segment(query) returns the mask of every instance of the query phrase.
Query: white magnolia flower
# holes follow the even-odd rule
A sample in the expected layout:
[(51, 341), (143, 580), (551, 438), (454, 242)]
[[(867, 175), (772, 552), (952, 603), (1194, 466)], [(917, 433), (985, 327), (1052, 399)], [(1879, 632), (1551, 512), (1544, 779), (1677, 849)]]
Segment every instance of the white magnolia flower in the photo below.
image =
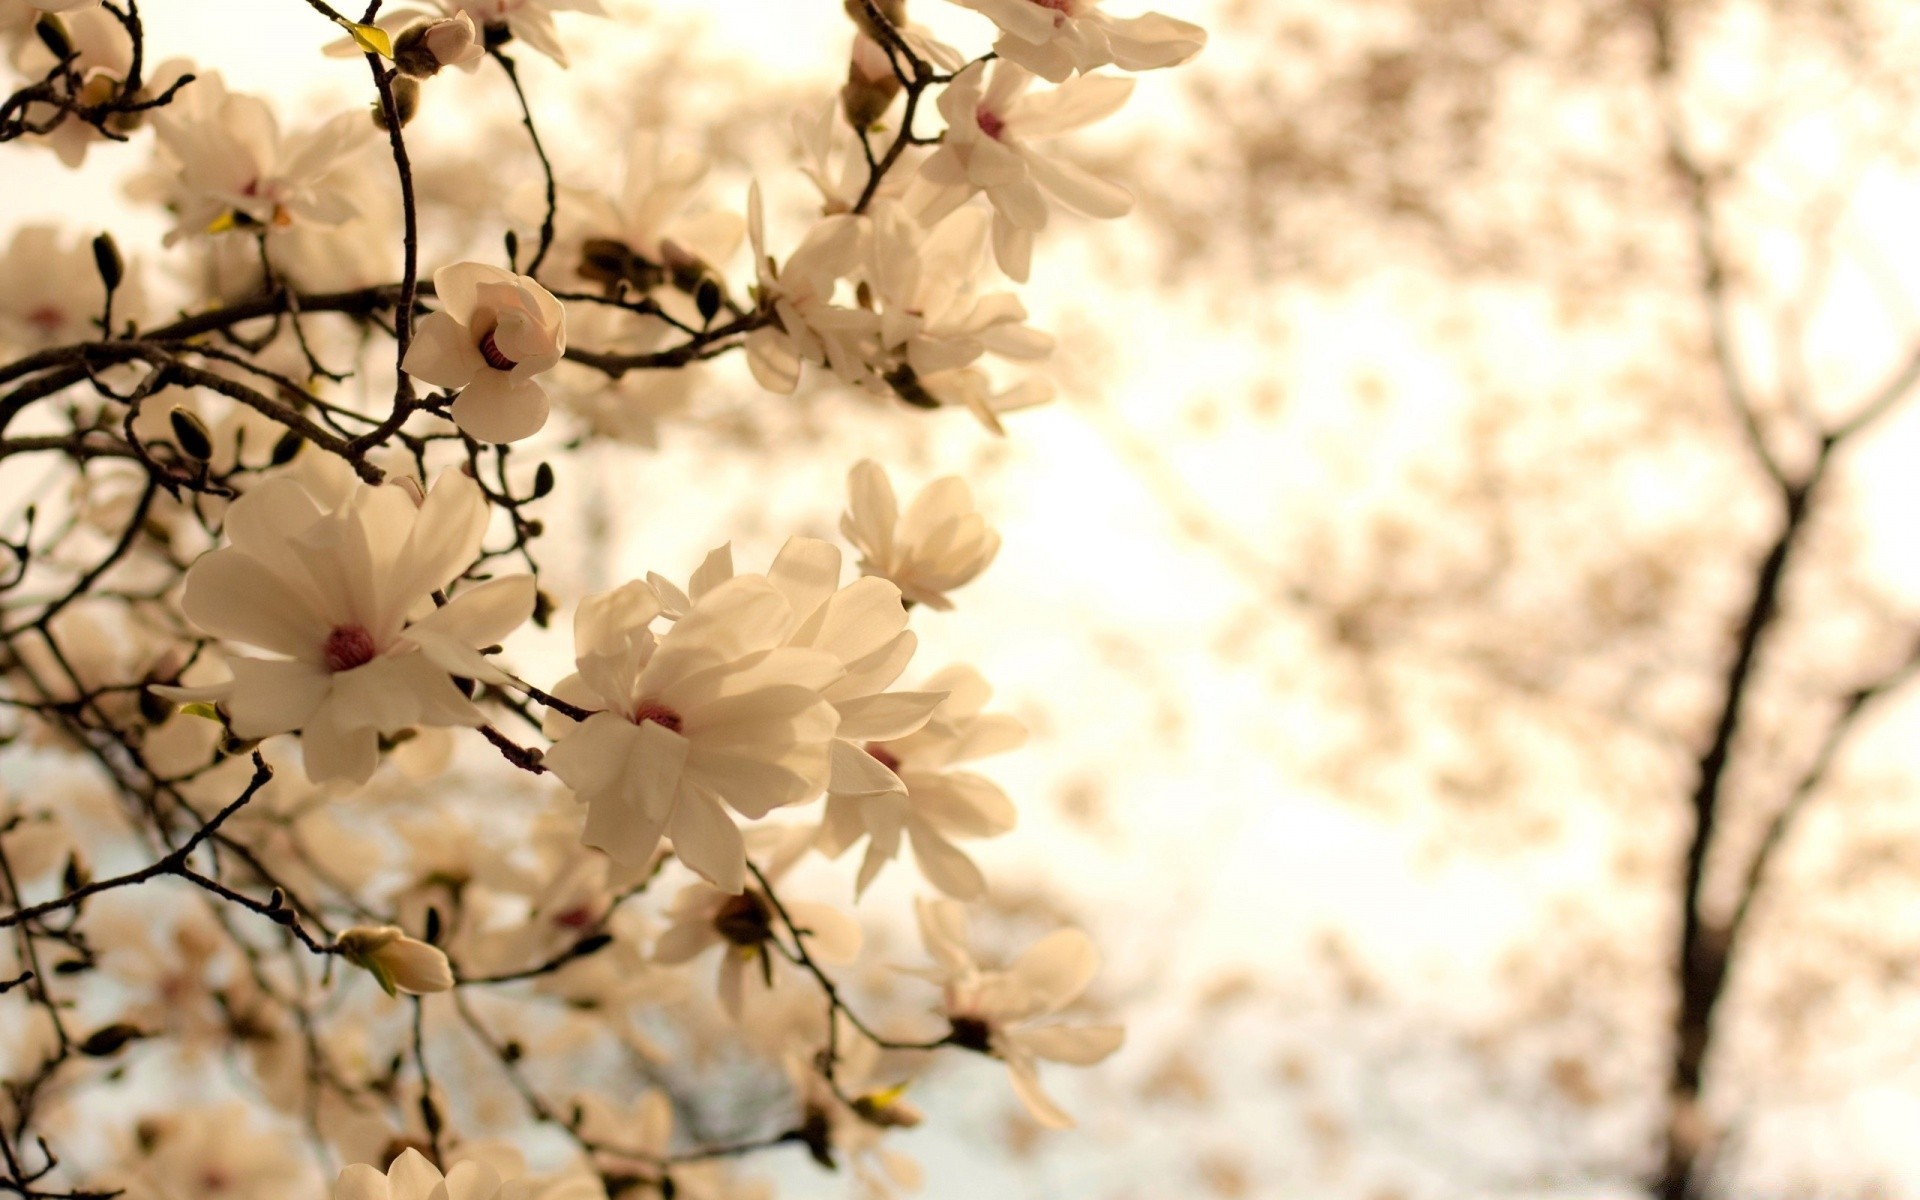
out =
[[(977, 282), (985, 263), (990, 217), (978, 207), (962, 207), (929, 229), (910, 216), (901, 204), (887, 203), (874, 208), (868, 281), (880, 310), (880, 341), (883, 349), (912, 373), (912, 384), (964, 368), (988, 352), (1011, 359), (1038, 360), (1052, 352), (1053, 339), (1025, 325), (1026, 309), (1011, 291), (978, 295)], [(889, 373), (890, 383), (898, 378), (896, 366)]]
[[(103, 313), (105, 293), (88, 238), (81, 237), (64, 246), (59, 231), (50, 225), (28, 224), (17, 228), (0, 259), (0, 347), (21, 352), (100, 338), (97, 321)], [(141, 318), (141, 291), (137, 274), (129, 268), (115, 298), (115, 324)]]
[(311, 130), (284, 137), (271, 108), (259, 97), (228, 92), (217, 73), (207, 72), (152, 117), (160, 147), (177, 172), (168, 197), (178, 222), (165, 239), (168, 245), (185, 236), (244, 228), (282, 230), (300, 223), (327, 226), (342, 224), (358, 212), (336, 174), (350, 155), (370, 143), (375, 131), (362, 111), (346, 112)]
[(100, 1184), (127, 1200), (177, 1200), (187, 1197), (227, 1200), (277, 1200), (299, 1190), (303, 1177), (300, 1145), (283, 1130), (256, 1124), (243, 1104), (231, 1103), (213, 1107), (179, 1109), (139, 1121), (130, 1151)]
[(202, 556), (187, 572), (181, 609), (198, 627), (217, 637), (266, 649), (282, 658), (228, 657), (232, 680), (206, 689), (154, 689), (181, 700), (219, 700), (237, 737), (254, 738), (299, 731), (307, 776), (317, 783), (341, 780), (366, 783), (378, 765), (380, 736), (419, 726), (481, 726), (487, 720), (455, 683), (455, 676), (502, 683), (506, 679), (477, 652), (502, 640), (530, 616), (536, 596), (532, 577), (515, 575), (478, 584), (436, 609), (431, 598), (458, 578), (476, 559), (490, 512), (476, 483), (460, 473), (447, 472), (418, 505), (401, 487), (358, 485), (340, 506), (324, 511), (302, 484), (288, 477), (269, 479), (232, 504), (225, 522), (230, 545)]
[[(903, 793), (905, 787), (863, 748), (871, 741), (903, 737), (920, 729), (945, 698), (944, 691), (888, 692), (904, 671), (917, 646), (917, 636), (906, 629), (907, 616), (899, 589), (889, 581), (869, 576), (839, 587), (842, 559), (839, 548), (818, 539), (794, 537), (783, 546), (764, 577), (787, 599), (792, 620), (783, 640), (785, 645), (829, 652), (845, 672), (821, 692), (838, 713), (828, 792), (858, 797), (879, 792)], [(730, 546), (722, 546), (709, 554), (684, 592), (653, 573), (647, 580), (662, 600), (664, 615), (676, 620), (712, 589), (734, 577)]]
[(1131, 71), (1171, 67), (1188, 61), (1204, 47), (1207, 33), (1199, 26), (1154, 12), (1131, 18), (1112, 17), (1100, 9), (1101, 0), (953, 0), (958, 4), (985, 15), (1004, 32), (994, 44), (995, 53), (1057, 84), (1073, 74), (1112, 64)]
[(566, 343), (564, 311), (559, 301), (534, 279), (484, 264), (467, 262), (443, 267), (434, 273), (434, 286), (442, 309), (421, 321), (402, 365), (404, 370), (426, 382), (447, 389), (464, 389), (452, 405), (452, 418), (462, 431), (480, 441), (502, 443), (528, 438), (545, 424), (550, 405), (545, 390), (532, 377), (551, 368), (562, 359)]
[(547, 732), (557, 739), (544, 761), (589, 807), (583, 840), (625, 866), (646, 863), (664, 833), (682, 861), (725, 892), (739, 893), (745, 878), (745, 846), (727, 807), (751, 819), (819, 795), (827, 780), (837, 713), (821, 692), (844, 673), (840, 662), (827, 651), (782, 645), (794, 619), (787, 598), (764, 577), (743, 576), (714, 587), (657, 640), (649, 627), (663, 609), (655, 589), (639, 580), (584, 601), (574, 620), (578, 673), (556, 684), (554, 695), (581, 707), (601, 709), (580, 723), (550, 711)]
[[(654, 130), (642, 130), (634, 134), (628, 146), (626, 174), (618, 197), (581, 193), (572, 207), (578, 219), (577, 239), (601, 239), (616, 242), (651, 265), (669, 270), (692, 259), (705, 264), (723, 264), (737, 250), (746, 228), (739, 214), (722, 210), (693, 211), (710, 164), (705, 156), (689, 150), (673, 151)], [(604, 273), (586, 276), (606, 283)]]
[(1029, 948), (1005, 971), (983, 971), (973, 959), (964, 907), (951, 900), (918, 900), (916, 906), (922, 941), (937, 967), (915, 973), (943, 984), (941, 1011), (950, 1023), (949, 1043), (990, 1054), (1007, 1063), (1015, 1092), (1036, 1121), (1049, 1128), (1071, 1128), (1074, 1121), (1039, 1088), (1036, 1059), (1086, 1066), (1098, 1063), (1120, 1047), (1125, 1031), (1117, 1026), (1092, 1027), (1057, 1024), (1035, 1025), (1031, 1022), (1059, 1012), (1082, 993), (1098, 969), (1098, 954), (1088, 937), (1076, 930), (1057, 930)]
[(1098, 218), (1115, 218), (1130, 210), (1133, 198), (1123, 187), (1099, 178), (1063, 158), (1046, 154), (1034, 144), (1082, 127), (1118, 111), (1132, 91), (1132, 79), (1103, 76), (1079, 77), (1039, 95), (1026, 94), (1034, 75), (1016, 63), (999, 59), (991, 64), (975, 63), (959, 73), (937, 102), (948, 126), (939, 148), (923, 162), (908, 199), (923, 223), (932, 224), (975, 194), (984, 193), (994, 209), (993, 244), (997, 262), (1010, 278), (1024, 282), (1028, 277), (1033, 236), (1048, 223), (1048, 195), (1072, 209)]
[[(871, 838), (856, 881), (856, 896), (864, 891), (885, 864), (898, 856), (903, 838), (909, 842), (922, 874), (942, 892), (967, 901), (985, 894), (986, 883), (977, 866), (951, 841), (955, 837), (986, 838), (1010, 832), (1016, 824), (1015, 808), (998, 785), (980, 775), (949, 769), (961, 763), (1015, 749), (1025, 742), (1025, 728), (1010, 715), (982, 713), (992, 689), (972, 668), (954, 665), (927, 680), (926, 691), (946, 695), (924, 727), (901, 738), (868, 741), (863, 750), (871, 762), (900, 783), (895, 789), (870, 788), (856, 793), (831, 786), (819, 840), (824, 853), (836, 858), (864, 837)], [(835, 784), (853, 773), (835, 774)]]
[(860, 571), (892, 581), (907, 601), (944, 611), (953, 608), (945, 594), (976, 578), (992, 561), (1000, 547), (1000, 537), (976, 510), (969, 486), (960, 476), (943, 477), (924, 488), (901, 516), (893, 488), (883, 468), (871, 460), (862, 460), (848, 472), (849, 507), (840, 520), (841, 533), (861, 552)]
[(398, 926), (355, 926), (341, 933), (335, 943), (348, 959), (372, 974), (390, 996), (399, 991), (422, 994), (449, 990), (455, 982), (446, 954), (431, 944), (408, 937)]
[(836, 306), (832, 301), (839, 282), (860, 267), (863, 224), (851, 215), (828, 216), (817, 222), (783, 265), (777, 265), (765, 250), (764, 217), (757, 183), (749, 191), (748, 226), (758, 277), (756, 296), (763, 310), (773, 312), (777, 323), (752, 331), (746, 342), (747, 361), (756, 380), (770, 390), (790, 395), (798, 385), (802, 363), (828, 366), (844, 382), (877, 389), (878, 383), (866, 359), (878, 318), (863, 309)]
[(569, 63), (553, 23), (553, 14), (562, 11), (580, 12), (598, 16), (607, 15), (599, 0), (441, 0), (450, 10), (464, 12), (486, 28), (502, 27), (515, 38), (564, 67)]

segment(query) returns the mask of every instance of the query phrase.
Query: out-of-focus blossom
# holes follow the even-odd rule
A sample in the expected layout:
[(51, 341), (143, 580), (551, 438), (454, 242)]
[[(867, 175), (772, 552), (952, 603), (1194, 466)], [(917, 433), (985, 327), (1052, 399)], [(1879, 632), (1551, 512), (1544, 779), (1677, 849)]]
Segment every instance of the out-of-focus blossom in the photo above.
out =
[(569, 64), (553, 21), (553, 13), (567, 11), (606, 16), (601, 0), (442, 0), (449, 11), (464, 12), (486, 29), (498, 28), (564, 67)]
[[(797, 112), (793, 118), (794, 136), (800, 153), (801, 169), (821, 195), (821, 214), (829, 216), (850, 213), (869, 181), (870, 171), (860, 143), (843, 120), (838, 105), (828, 104), (814, 110)], [(895, 168), (883, 176), (874, 199), (903, 198), (924, 151), (919, 147), (909, 146)]]
[(559, 699), (597, 711), (580, 723), (550, 711), (547, 730), (556, 740), (544, 762), (589, 805), (583, 840), (625, 866), (647, 862), (664, 833), (683, 862), (725, 892), (739, 893), (745, 881), (745, 845), (727, 807), (751, 819), (816, 796), (826, 784), (837, 714), (821, 692), (845, 672), (830, 652), (782, 645), (794, 618), (787, 598), (762, 576), (741, 576), (714, 587), (657, 640), (649, 627), (663, 610), (655, 589), (639, 580), (583, 601), (574, 621), (578, 672), (553, 688)]
[(871, 460), (862, 460), (848, 472), (849, 507), (840, 520), (841, 532), (862, 555), (858, 566), (863, 573), (893, 582), (906, 600), (944, 611), (953, 607), (945, 594), (973, 580), (994, 560), (1001, 539), (975, 507), (971, 491), (963, 477), (949, 476), (935, 481), (920, 492), (901, 516), (893, 488), (883, 468)]
[(358, 212), (337, 175), (350, 155), (370, 142), (375, 131), (361, 112), (344, 113), (317, 127), (294, 135), (283, 135), (271, 107), (259, 97), (229, 92), (216, 72), (203, 75), (151, 118), (162, 150), (176, 171), (166, 199), (176, 215), (176, 225), (164, 240), (170, 245), (182, 237), (240, 229), (283, 230), (300, 223), (324, 226), (340, 225)]
[[(0, 259), (0, 348), (19, 353), (56, 345), (95, 340), (101, 336), (97, 322), (104, 312), (105, 291), (88, 238), (78, 238), (63, 247), (60, 232), (50, 225), (19, 226)], [(142, 290), (137, 274), (129, 270), (115, 294), (115, 323), (142, 318)]]
[(1188, 61), (1205, 46), (1206, 34), (1202, 27), (1154, 12), (1131, 18), (1113, 17), (1100, 9), (1101, 0), (952, 0), (989, 18), (1003, 31), (993, 49), (1002, 58), (1016, 63), (1057, 84), (1073, 74), (1112, 64), (1131, 71), (1171, 67)]
[(435, 292), (443, 308), (422, 320), (401, 366), (422, 381), (447, 389), (462, 389), (452, 408), (452, 417), (461, 430), (480, 441), (506, 443), (530, 436), (544, 426), (550, 405), (545, 390), (532, 377), (558, 364), (566, 348), (565, 313), (559, 301), (531, 277), (470, 261), (441, 268), (434, 275)]
[[(737, 894), (728, 894), (701, 883), (682, 889), (667, 912), (670, 923), (654, 944), (653, 960), (669, 966), (686, 963), (714, 946), (724, 946), (718, 969), (718, 993), (725, 1009), (738, 1021), (742, 1016), (748, 974), (757, 973), (771, 983), (775, 956), (768, 943), (776, 937), (776, 912), (766, 893), (752, 884)], [(804, 934), (806, 951), (824, 965), (845, 965), (857, 959), (863, 937), (858, 922), (831, 906), (788, 898), (781, 903)], [(810, 842), (809, 831), (801, 827), (787, 830), (755, 830), (756, 849), (766, 849), (771, 859), (762, 872), (773, 885), (799, 860)]]
[(230, 1104), (212, 1108), (182, 1109), (140, 1121), (131, 1148), (106, 1179), (93, 1181), (96, 1187), (119, 1189), (125, 1200), (177, 1200), (181, 1197), (217, 1197), (221, 1200), (278, 1200), (296, 1191), (303, 1177), (299, 1145), (283, 1131), (263, 1128), (248, 1120), (243, 1105)]
[[(147, 63), (138, 96), (124, 96), (125, 84), (133, 63), (133, 41), (119, 19), (91, 0), (59, 11), (58, 28), (73, 56), (66, 68), (78, 81), (71, 98), (83, 109), (153, 97), (163, 92), (190, 69), (186, 59), (171, 59), (159, 64)], [(91, 147), (108, 139), (99, 128), (76, 112), (63, 117), (58, 107), (45, 101), (28, 100), (17, 116), (29, 130), (52, 124), (47, 132), (31, 136), (27, 144), (41, 144), (49, 147), (66, 167), (80, 167)], [(12, 57), (14, 66), (27, 78), (45, 78), (58, 64), (51, 50), (28, 31), (41, 14), (34, 6), (15, 7), (9, 17), (5, 7), (16, 0), (0, 0), (0, 42), (21, 35)], [(136, 110), (107, 113), (103, 123), (115, 134), (127, 135), (143, 122), (145, 113)]]
[(919, 900), (916, 905), (921, 937), (935, 968), (913, 972), (943, 985), (941, 1012), (950, 1022), (949, 1043), (995, 1056), (1007, 1064), (1015, 1092), (1035, 1120), (1049, 1128), (1071, 1128), (1074, 1123), (1040, 1088), (1036, 1061), (1045, 1060), (1084, 1066), (1098, 1063), (1120, 1047), (1125, 1031), (1117, 1026), (1083, 1026), (1033, 1023), (1062, 1010), (1082, 993), (1098, 969), (1098, 955), (1089, 938), (1076, 930), (1057, 930), (1029, 948), (1005, 971), (983, 970), (973, 959), (965, 909), (951, 900)]
[(756, 380), (769, 390), (786, 394), (796, 390), (803, 362), (827, 366), (844, 382), (862, 386), (878, 386), (864, 350), (877, 329), (877, 317), (865, 310), (834, 305), (833, 298), (840, 281), (858, 269), (862, 256), (862, 223), (850, 215), (828, 216), (817, 222), (783, 264), (777, 264), (766, 252), (762, 205), (757, 183), (749, 192), (748, 225), (758, 277), (756, 296), (761, 308), (772, 313), (777, 323), (753, 331), (746, 341), (748, 363)]
[(455, 683), (455, 677), (505, 682), (478, 650), (497, 643), (529, 617), (535, 601), (535, 583), (526, 575), (483, 582), (436, 608), (431, 597), (457, 579), (476, 559), (490, 511), (477, 485), (465, 475), (448, 471), (419, 504), (401, 487), (359, 485), (339, 507), (324, 511), (302, 484), (286, 476), (265, 481), (232, 505), (225, 524), (230, 545), (203, 556), (189, 569), (181, 605), (188, 618), (211, 635), (271, 651), (282, 658), (227, 657), (232, 680), (204, 689), (154, 689), (179, 700), (219, 700), (236, 735), (247, 739), (299, 731), (307, 775), (316, 782), (369, 780), (379, 761), (379, 736), (418, 726), (483, 725), (487, 720)]
[(1045, 152), (1036, 144), (1085, 126), (1118, 111), (1132, 91), (1132, 79), (1096, 75), (1076, 78), (1041, 94), (1027, 94), (1034, 75), (1016, 63), (999, 59), (991, 64), (975, 63), (959, 73), (937, 102), (948, 127), (939, 148), (924, 161), (907, 198), (923, 223), (934, 223), (975, 194), (984, 193), (994, 210), (993, 243), (997, 263), (1008, 276), (1022, 283), (1028, 278), (1033, 238), (1048, 222), (1048, 196), (1077, 211), (1098, 218), (1117, 218), (1130, 210), (1133, 198), (1124, 188), (1096, 176), (1064, 158)]
[(896, 789), (868, 788), (856, 793), (831, 788), (819, 840), (823, 851), (836, 858), (864, 837), (871, 839), (856, 881), (856, 894), (863, 892), (884, 865), (898, 855), (903, 837), (909, 842), (922, 873), (939, 890), (962, 900), (977, 899), (987, 888), (979, 868), (952, 843), (955, 837), (986, 838), (1010, 832), (1016, 824), (1016, 810), (998, 785), (980, 775), (951, 769), (958, 764), (1018, 748), (1027, 736), (1022, 725), (1010, 715), (982, 713), (992, 690), (973, 668), (954, 665), (927, 680), (925, 691), (946, 696), (924, 727), (901, 738), (870, 741), (863, 750), (873, 763), (901, 782)]
[[(880, 344), (890, 362), (887, 377), (892, 387), (912, 389), (909, 400), (918, 400), (928, 378), (938, 381), (990, 352), (1005, 358), (1033, 361), (1045, 358), (1053, 348), (1052, 338), (1025, 325), (1026, 309), (1011, 291), (980, 295), (976, 284), (984, 266), (990, 218), (977, 207), (961, 207), (930, 230), (908, 215), (903, 207), (890, 201), (874, 208), (868, 283), (880, 310)], [(982, 422), (998, 432), (996, 420)]]
[(431, 944), (409, 937), (398, 926), (355, 926), (341, 933), (335, 943), (347, 958), (373, 975), (384, 991), (391, 996), (397, 991), (419, 994), (447, 991), (453, 986), (454, 980), (446, 954)]
[[(562, 209), (567, 224), (555, 251), (557, 260), (572, 264), (577, 274), (609, 290), (649, 294), (666, 284), (690, 294), (698, 276), (734, 256), (746, 228), (738, 213), (696, 207), (709, 164), (705, 157), (692, 151), (674, 150), (653, 130), (641, 130), (629, 140), (624, 185), (616, 198), (594, 193), (571, 194)], [(687, 298), (679, 315), (698, 321)]]

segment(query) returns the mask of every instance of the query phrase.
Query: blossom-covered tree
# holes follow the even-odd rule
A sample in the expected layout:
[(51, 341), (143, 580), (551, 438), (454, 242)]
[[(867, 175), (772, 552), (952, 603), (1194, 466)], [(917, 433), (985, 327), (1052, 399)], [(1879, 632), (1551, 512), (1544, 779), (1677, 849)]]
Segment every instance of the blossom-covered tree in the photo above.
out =
[[(915, 624), (988, 567), (1001, 541), (960, 477), (931, 482), (901, 513), (882, 464), (850, 461), (843, 548), (798, 529), (762, 572), (735, 571), (730, 547), (713, 552), (683, 587), (661, 572), (570, 591), (549, 549), (585, 537), (546, 502), (591, 476), (596, 442), (654, 440), (668, 380), (712, 365), (778, 400), (808, 386), (917, 409), (966, 408), (989, 429), (1052, 393), (1039, 367), (1053, 346), (1018, 299), (1052, 203), (1100, 217), (1122, 216), (1130, 197), (1052, 140), (1118, 109), (1138, 71), (1186, 62), (1205, 39), (1187, 22), (1050, 1), (967, 4), (992, 21), (972, 47), (948, 46), (910, 20), (904, 0), (848, 0), (848, 81), (831, 113), (795, 126), (818, 205), (789, 204), (778, 156), (711, 170), (695, 128), (621, 130), (628, 177), (617, 195), (563, 176), (518, 55), (581, 62), (600, 22), (633, 20), (593, 0), (460, 0), (351, 13), (309, 0), (311, 53), (364, 58), (362, 97), (338, 111), (230, 88), (218, 62), (148, 61), (148, 15), (123, 0), (0, 0), (0, 38), (15, 77), (0, 113), (2, 153), (119, 164), (168, 231), (154, 247), (47, 225), (15, 229), (0, 260), (0, 458), (17, 508), (0, 523), (0, 765), (8, 790), (0, 832), (1, 1026), (0, 1191), (47, 1200), (133, 1196), (578, 1199), (765, 1194), (743, 1176), (758, 1153), (793, 1145), (884, 1194), (918, 1177), (886, 1139), (924, 1118), (900, 1093), (942, 1052), (1002, 1059), (1036, 1121), (1072, 1123), (1041, 1086), (1038, 1062), (1094, 1065), (1120, 1045), (1120, 1029), (1069, 1019), (1099, 960), (1086, 936), (1057, 929), (1008, 965), (976, 960), (962, 906), (992, 885), (953, 841), (1010, 833), (1019, 805), (987, 777), (955, 769), (1024, 740), (971, 666), (917, 667)], [(457, 87), (511, 104), (537, 182), (532, 195), (456, 182), (480, 167), (413, 119)], [(918, 911), (931, 969), (846, 911), (906, 843), (932, 891)], [(691, 1115), (731, 1095), (726, 1065), (745, 1055), (781, 1083), (719, 1133)], [(539, 629), (573, 630), (572, 674), (542, 653)], [(937, 985), (866, 986), (890, 965)]]

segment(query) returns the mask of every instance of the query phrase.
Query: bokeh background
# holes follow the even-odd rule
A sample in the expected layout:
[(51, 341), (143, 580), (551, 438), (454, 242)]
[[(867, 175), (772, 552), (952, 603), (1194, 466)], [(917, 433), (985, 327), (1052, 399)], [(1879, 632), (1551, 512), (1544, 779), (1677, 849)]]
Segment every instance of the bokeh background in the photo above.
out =
[[(1012, 417), (999, 440), (956, 411), (929, 415), (822, 388), (790, 401), (757, 391), (737, 362), (641, 397), (660, 414), (652, 444), (600, 448), (555, 493), (582, 533), (549, 555), (563, 590), (591, 589), (648, 569), (681, 578), (722, 540), (750, 567), (795, 532), (831, 536), (848, 465), (874, 456), (905, 486), (963, 472), (1006, 539), (999, 561), (950, 614), (916, 613), (924, 663), (973, 662), (1036, 736), (991, 769), (1021, 807), (1021, 835), (977, 847), (1010, 930), (1063, 918), (1086, 926), (1107, 955), (1095, 1002), (1129, 1024), (1127, 1047), (1098, 1070), (1049, 1075), (1083, 1129), (1045, 1135), (1024, 1120), (992, 1063), (954, 1063), (917, 1095), (935, 1119), (900, 1143), (927, 1166), (929, 1196), (1434, 1198), (1643, 1196), (1668, 1132), (1680, 891), (1696, 765), (1723, 705), (1737, 634), (1783, 512), (1730, 401), (1744, 399), (1779, 462), (1803, 470), (1831, 428), (1902, 377), (1920, 342), (1920, 7), (1892, 0), (1169, 0), (1162, 8), (1210, 27), (1212, 44), (1188, 69), (1146, 76), (1124, 113), (1076, 143), (1076, 153), (1137, 192), (1136, 214), (1109, 227), (1058, 222), (1041, 243), (1026, 298), (1038, 326), (1058, 333), (1058, 403)], [(1715, 1025), (1705, 1086), (1717, 1187), (1736, 1196), (1920, 1196), (1920, 762), (1920, 705), (1901, 686), (1920, 631), (1920, 402), (1898, 404), (1836, 454), (1762, 640), (1703, 898), (1723, 914), (1776, 812), (1797, 813), (1765, 877)], [(564, 180), (614, 187), (625, 131), (650, 127), (715, 157), (714, 201), (738, 206), (750, 176), (798, 215), (788, 116), (837, 89), (851, 28), (833, 0), (652, 0), (614, 26), (562, 18), (574, 70), (524, 60)], [(326, 102), (364, 88), (364, 64), (320, 58), (313, 14), (290, 0), (147, 0), (155, 48), (217, 62), (231, 87)], [(425, 186), (480, 189), (520, 205), (534, 171), (496, 94), (428, 98), (416, 139), (433, 149)], [(110, 154), (74, 174), (14, 154), (0, 183), (0, 218), (110, 227), (133, 253), (157, 253), (160, 217), (126, 204)], [(972, 45), (985, 23), (937, 0), (913, 0), (913, 17)], [(768, 1162), (787, 1195), (844, 1195), (794, 1153)], [(911, 885), (892, 871), (862, 908), (903, 911)]]

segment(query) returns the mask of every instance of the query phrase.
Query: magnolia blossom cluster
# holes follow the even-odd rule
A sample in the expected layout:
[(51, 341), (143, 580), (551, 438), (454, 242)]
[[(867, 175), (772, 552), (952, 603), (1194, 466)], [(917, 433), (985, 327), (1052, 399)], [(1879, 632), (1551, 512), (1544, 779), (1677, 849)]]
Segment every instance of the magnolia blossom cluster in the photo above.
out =
[[(0, 796), (1, 1042), (0, 1190), (28, 1195), (376, 1200), (759, 1200), (741, 1159), (795, 1147), (885, 1197), (919, 1186), (896, 1135), (924, 1119), (903, 1094), (939, 1051), (997, 1060), (1033, 1122), (1072, 1124), (1041, 1083), (1041, 1062), (1091, 1066), (1122, 1044), (1089, 992), (1098, 957), (1084, 934), (1052, 932), (1010, 961), (975, 949), (965, 914), (997, 903), (980, 848), (1019, 824), (991, 763), (1027, 738), (982, 671), (920, 652), (998, 554), (1001, 537), (961, 476), (900, 494), (878, 461), (852, 463), (838, 521), (796, 519), (785, 542), (628, 577), (581, 479), (718, 398), (840, 392), (876, 422), (874, 397), (971, 412), (987, 428), (1053, 394), (1040, 366), (1053, 349), (1017, 293), (1059, 212), (1117, 218), (1132, 198), (1058, 140), (1119, 110), (1137, 72), (1184, 63), (1203, 46), (1199, 29), (1159, 14), (1115, 16), (1093, 0), (960, 0), (990, 24), (970, 56), (909, 21), (904, 0), (849, 3), (852, 44), (838, 102), (795, 121), (802, 184), (710, 162), (664, 129), (625, 132), (625, 178), (611, 194), (574, 184), (539, 99), (598, 0), (416, 0), (360, 19), (313, 4), (313, 52), (366, 63), (359, 101), (299, 109), (235, 88), (212, 66), (154, 61), (139, 8), (87, 0), (0, 0), (0, 52), (20, 78), (0, 138), (69, 165), (111, 154), (165, 235), (129, 254), (112, 233), (23, 225), (0, 253), (0, 461), (57, 465), (0, 532), (0, 759), (13, 791)], [(752, 1073), (741, 1094), (773, 1098), (744, 1130), (717, 1129), (688, 1080), (715, 1064)], [(482, 93), (516, 106), (536, 185), (497, 173)], [(599, 482), (644, 538), (673, 520), (640, 470)], [(901, 952), (853, 912), (915, 895), (923, 953)], [(459, 146), (413, 120), (431, 107), (473, 118)], [(145, 1088), (175, 1085), (167, 1112), (113, 1125)], [(531, 1165), (515, 1139), (532, 1124), (555, 1136)]]

